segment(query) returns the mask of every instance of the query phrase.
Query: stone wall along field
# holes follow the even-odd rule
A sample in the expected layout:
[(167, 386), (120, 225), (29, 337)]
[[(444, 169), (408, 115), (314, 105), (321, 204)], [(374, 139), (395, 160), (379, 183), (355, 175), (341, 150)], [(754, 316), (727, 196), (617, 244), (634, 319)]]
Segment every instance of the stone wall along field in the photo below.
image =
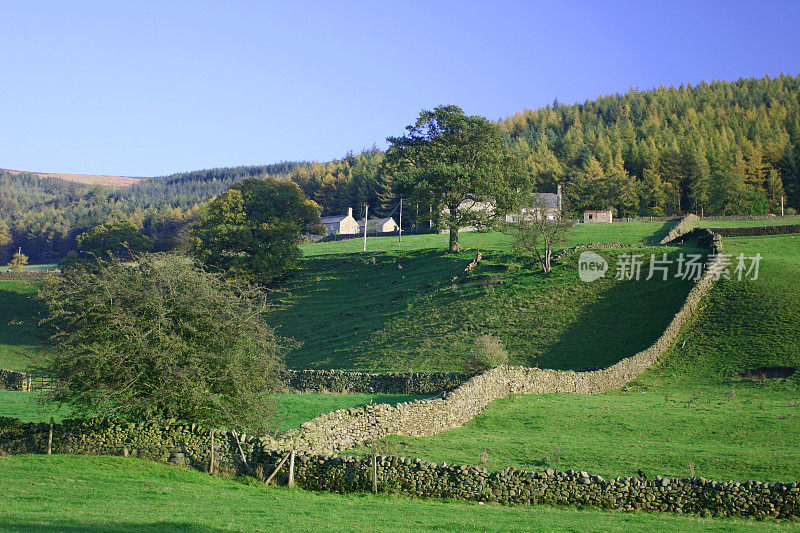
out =
[[(800, 488), (799, 483), (717, 482), (696, 478), (668, 479), (657, 476), (652, 480), (628, 477), (607, 479), (584, 472), (547, 470), (538, 472), (510, 469), (494, 472), (478, 467), (442, 464), (396, 456), (374, 456), (377, 491), (419, 497), (443, 497), (466, 500), (522, 504), (544, 504), (589, 506), (628, 510), (637, 509), (722, 516), (739, 516), (783, 518), (800, 516)], [(272, 450), (270, 439), (241, 435), (236, 438), (229, 432), (213, 431), (193, 425), (147, 423), (139, 424), (92, 420), (88, 421), (67, 421), (53, 426), (52, 449), (54, 453), (97, 454), (135, 456), (210, 471), (213, 441), (214, 472), (251, 473), (262, 480), (271, 475), (288, 453)], [(335, 457), (301, 452), (296, 453), (294, 468), (296, 482), (301, 488), (345, 493), (371, 491), (373, 486), (372, 457)], [(15, 419), (0, 418), (0, 453), (43, 453), (47, 450), (49, 424), (23, 423)], [(286, 483), (286, 466), (276, 476), (277, 482)], [(247, 461), (246, 465), (239, 452), (238, 442)]]
[(659, 243), (663, 245), (671, 242), (690, 230), (694, 222), (701, 218), (694, 214), (687, 214), (679, 221)]
[[(564, 371), (510, 366), (500, 366), (474, 377), (441, 398), (406, 402), (395, 405), (373, 404), (324, 413), (276, 439), (276, 448), (285, 450), (294, 447), (316, 453), (331, 454), (343, 451), (363, 443), (377, 440), (389, 435), (414, 436), (428, 436), (461, 426), (476, 416), (490, 403), (509, 394), (579, 393), (596, 394), (620, 388), (652, 366), (674, 341), (683, 325), (687, 323), (698, 308), (700, 300), (717, 278), (708, 271), (689, 293), (685, 302), (658, 340), (650, 347), (605, 369), (585, 372)], [(723, 261), (723, 257), (714, 257), (715, 262)], [(709, 240), (715, 246), (713, 233)]]
[(57, 269), (48, 269), (44, 270), (24, 270), (20, 272), (10, 271), (12, 270), (0, 271), (0, 280), (9, 280), (32, 281), (41, 281), (52, 275), (56, 274), (60, 271)]
[(295, 392), (321, 392), (344, 393), (385, 394), (400, 394), (419, 395), (439, 392), (455, 388), (471, 378), (474, 374), (454, 372), (389, 373), (383, 374), (329, 370), (286, 370), (283, 375), (289, 389)]
[(758, 236), (787, 234), (796, 233), (800, 233), (800, 225), (774, 225), (768, 226), (718, 228), (709, 228), (710, 231), (725, 237)]
[(28, 391), (30, 388), (30, 379), (28, 375), (22, 372), (4, 369), (0, 369), (0, 389), (11, 390)]

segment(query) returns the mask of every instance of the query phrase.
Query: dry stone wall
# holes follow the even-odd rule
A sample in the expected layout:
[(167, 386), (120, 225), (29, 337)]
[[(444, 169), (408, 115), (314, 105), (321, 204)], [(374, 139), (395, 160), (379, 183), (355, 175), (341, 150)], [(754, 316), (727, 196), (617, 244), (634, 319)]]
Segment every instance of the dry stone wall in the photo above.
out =
[(737, 228), (732, 227), (724, 228), (710, 228), (709, 230), (724, 237), (758, 236), (800, 233), (800, 225), (773, 225), (771, 226), (739, 227)]
[(12, 280), (35, 281), (40, 281), (60, 271), (57, 269), (46, 269), (44, 270), (25, 270), (18, 272), (9, 270), (7, 271), (0, 271), (0, 280)]
[(25, 391), (29, 390), (29, 386), (30, 382), (29, 377), (26, 373), (4, 369), (0, 369), (0, 389)]
[(690, 230), (693, 223), (701, 218), (694, 214), (688, 214), (681, 218), (680, 220), (659, 243), (663, 245), (671, 242)]
[(289, 389), (298, 392), (366, 393), (371, 394), (404, 394), (417, 395), (433, 393), (453, 389), (471, 378), (474, 374), (454, 372), (389, 373), (379, 374), (330, 370), (286, 370), (283, 375)]
[[(652, 480), (628, 477), (607, 479), (584, 472), (547, 470), (539, 472), (510, 469), (492, 473), (481, 467), (440, 464), (397, 456), (374, 456), (375, 476), (373, 485), (373, 457), (338, 457), (300, 452), (296, 454), (294, 469), (295, 481), (301, 488), (345, 493), (370, 491), (375, 485), (378, 492), (420, 497), (439, 497), (488, 502), (590, 506), (628, 510), (636, 509), (722, 516), (744, 516), (760, 518), (787, 518), (800, 516), (800, 487), (799, 483), (718, 482), (697, 478), (668, 479), (657, 476)], [(213, 467), (215, 472), (249, 473), (263, 480), (274, 472), (287, 454), (271, 449), (272, 439), (232, 434), (184, 424), (138, 424), (92, 420), (88, 421), (65, 421), (52, 427), (52, 452), (59, 453), (135, 456), (208, 471)], [(49, 424), (23, 423), (15, 419), (0, 418), (0, 453), (42, 453), (46, 451), (50, 428)], [(287, 481), (286, 466), (274, 477), (280, 484)]]
[[(287, 449), (294, 447), (316, 453), (330, 454), (340, 452), (362, 443), (374, 441), (389, 435), (414, 436), (428, 436), (461, 426), (476, 416), (490, 403), (509, 394), (577, 393), (596, 394), (620, 388), (652, 366), (674, 341), (683, 325), (687, 323), (698, 308), (700, 300), (715, 281), (715, 277), (709, 271), (689, 293), (685, 302), (658, 340), (648, 348), (605, 369), (583, 372), (564, 371), (512, 366), (500, 366), (474, 377), (441, 398), (406, 402), (395, 405), (377, 404), (338, 410), (323, 414), (305, 423), (276, 440), (276, 449)], [(721, 261), (722, 257), (716, 257), (713, 261)]]

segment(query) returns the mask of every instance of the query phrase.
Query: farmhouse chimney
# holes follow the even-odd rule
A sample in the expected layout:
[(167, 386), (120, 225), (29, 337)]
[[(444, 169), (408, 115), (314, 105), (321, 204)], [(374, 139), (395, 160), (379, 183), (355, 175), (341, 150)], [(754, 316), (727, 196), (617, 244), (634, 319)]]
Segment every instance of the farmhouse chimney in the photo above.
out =
[(352, 217), (353, 211), (352, 207), (348, 207), (348, 216)]

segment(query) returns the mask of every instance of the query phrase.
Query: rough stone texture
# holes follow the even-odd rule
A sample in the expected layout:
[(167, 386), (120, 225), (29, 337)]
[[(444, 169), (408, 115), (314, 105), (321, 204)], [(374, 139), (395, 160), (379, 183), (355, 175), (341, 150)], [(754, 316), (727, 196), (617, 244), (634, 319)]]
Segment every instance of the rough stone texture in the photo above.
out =
[[(584, 472), (547, 470), (538, 472), (510, 469), (494, 472), (478, 467), (432, 463), (424, 460), (392, 456), (376, 456), (378, 492), (427, 497), (445, 497), (466, 500), (523, 504), (541, 504), (588, 506), (629, 510), (637, 509), (722, 516), (742, 516), (784, 518), (800, 516), (800, 490), (798, 483), (718, 482), (696, 478), (668, 479), (657, 476), (652, 481), (629, 477), (608, 479)], [(66, 421), (53, 427), (53, 453), (63, 453), (135, 456), (208, 471), (211, 458), (211, 431), (194, 425), (121, 423), (104, 420), (85, 421)], [(311, 454), (301, 451), (296, 454), (295, 481), (301, 488), (345, 493), (370, 491), (372, 487), (371, 457), (339, 457)], [(23, 423), (16, 419), (0, 418), (0, 450), (4, 453), (42, 453), (46, 450), (49, 425), (39, 423)], [(271, 449), (271, 439), (239, 435), (239, 442), (254, 476), (264, 480), (287, 453)], [(214, 442), (215, 472), (244, 473), (246, 469), (233, 436), (227, 432), (215, 432)], [(276, 475), (277, 483), (286, 483), (287, 466)]]
[(404, 394), (418, 395), (438, 392), (453, 389), (471, 378), (474, 374), (454, 372), (389, 373), (383, 374), (329, 370), (286, 370), (283, 375), (289, 389), (298, 392), (328, 392), (341, 393)]
[(26, 270), (19, 272), (9, 270), (7, 271), (0, 271), (0, 280), (14, 280), (37, 281), (43, 280), (49, 276), (61, 272), (57, 269), (47, 269), (45, 270)]
[(701, 218), (694, 214), (688, 214), (681, 218), (680, 220), (659, 243), (663, 245), (671, 242), (690, 230), (692, 224)]
[(642, 222), (666, 222), (681, 219), (677, 216), (646, 216), (642, 217), (615, 217), (611, 223), (619, 223)]
[(748, 221), (771, 220), (791, 218), (798, 216), (796, 215), (744, 215), (742, 216), (702, 216), (703, 220), (718, 221)]
[(30, 383), (27, 373), (4, 369), (0, 369), (0, 389), (25, 391), (29, 390)]
[(796, 233), (800, 233), (800, 225), (773, 225), (771, 226), (741, 227), (737, 228), (708, 228), (713, 232), (725, 237), (755, 236), (772, 235)]

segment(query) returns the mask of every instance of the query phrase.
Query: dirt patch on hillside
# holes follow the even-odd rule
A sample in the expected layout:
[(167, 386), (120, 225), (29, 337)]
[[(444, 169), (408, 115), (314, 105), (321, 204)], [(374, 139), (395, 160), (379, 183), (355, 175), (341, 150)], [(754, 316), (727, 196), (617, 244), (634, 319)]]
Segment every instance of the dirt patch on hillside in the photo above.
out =
[(149, 178), (143, 177), (109, 176), (105, 175), (67, 174), (33, 172), (13, 170), (9, 169), (1, 169), (13, 174), (29, 174), (41, 177), (47, 177), (61, 179), (66, 181), (75, 182), (87, 185), (99, 185), (109, 187), (127, 188), (140, 181)]

